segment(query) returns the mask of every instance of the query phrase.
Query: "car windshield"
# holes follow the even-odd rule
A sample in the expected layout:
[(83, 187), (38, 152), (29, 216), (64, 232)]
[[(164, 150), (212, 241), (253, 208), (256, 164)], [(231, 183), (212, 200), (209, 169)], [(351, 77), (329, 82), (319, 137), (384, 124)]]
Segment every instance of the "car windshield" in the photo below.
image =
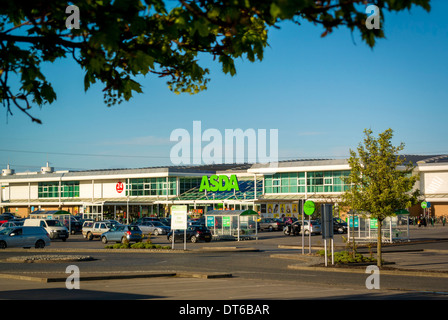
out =
[(12, 230), (12, 228), (5, 228), (1, 230), (0, 231), (0, 235), (5, 235), (9, 234)]
[(62, 223), (61, 225), (60, 221), (56, 220), (46, 220), (47, 225), (51, 227), (53, 226), (58, 227), (62, 227)]

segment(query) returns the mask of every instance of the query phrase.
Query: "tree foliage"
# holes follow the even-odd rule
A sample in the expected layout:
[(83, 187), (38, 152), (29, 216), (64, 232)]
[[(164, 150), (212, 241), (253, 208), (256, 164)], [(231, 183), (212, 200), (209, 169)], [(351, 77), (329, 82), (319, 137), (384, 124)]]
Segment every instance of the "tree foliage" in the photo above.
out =
[[(194, 1), (182, 0), (173, 3), (160, 0), (81, 0), (74, 3), (79, 9), (80, 17), (79, 29), (68, 29), (65, 23), (69, 16), (66, 12), (68, 2), (59, 0), (49, 1), (1, 0), (0, 11), (0, 100), (12, 116), (12, 105), (27, 114), (33, 121), (41, 122), (28, 112), (33, 105), (41, 106), (56, 100), (56, 94), (41, 69), (41, 64), (63, 58), (73, 58), (85, 72), (84, 81), (85, 91), (98, 80), (104, 87), (104, 99), (108, 106), (130, 99), (135, 92), (142, 92), (142, 86), (135, 80), (135, 76), (151, 74), (165, 79), (170, 89), (176, 93), (196, 93), (207, 88), (209, 70), (200, 64), (198, 54), (203, 53), (209, 54), (219, 61), (225, 74), (236, 74), (235, 60), (242, 58), (252, 61), (262, 60), (265, 48), (268, 44), (268, 32), (271, 27), (278, 28), (281, 21), (290, 20), (298, 24), (308, 22), (323, 27), (322, 37), (341, 26), (360, 32), (362, 38), (370, 47), (374, 46), (376, 39), (384, 37), (383, 29), (367, 29), (365, 23), (367, 17), (365, 0), (270, 0)], [(368, 4), (375, 4), (383, 11), (400, 11), (416, 5), (430, 11), (429, 0), (369, 0)], [(21, 87), (16, 90), (11, 87), (10, 82), (13, 75), (17, 77)]]
[(348, 161), (350, 166), (351, 170), (346, 182), (352, 186), (343, 195), (343, 204), (356, 211), (369, 214), (370, 218), (378, 219), (378, 264), (381, 265), (381, 241), (382, 243), (381, 231), (382, 221), (386, 218), (392, 216), (400, 209), (408, 208), (417, 203), (417, 198), (419, 194), (419, 190), (413, 190), (416, 182), (418, 181), (418, 176), (413, 174), (414, 165), (398, 154), (404, 149), (404, 143), (394, 147), (391, 141), (393, 137), (393, 133), (392, 129), (387, 129), (376, 138), (372, 136), (372, 130), (366, 128), (363, 144), (359, 144), (356, 152), (350, 149), (350, 157)]

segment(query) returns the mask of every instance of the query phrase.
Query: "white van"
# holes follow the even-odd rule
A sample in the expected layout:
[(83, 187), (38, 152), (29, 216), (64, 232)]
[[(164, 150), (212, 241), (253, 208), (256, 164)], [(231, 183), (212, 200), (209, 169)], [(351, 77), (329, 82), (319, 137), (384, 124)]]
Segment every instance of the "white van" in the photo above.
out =
[(50, 239), (62, 239), (62, 241), (66, 241), (66, 240), (69, 236), (69, 234), (68, 229), (64, 226), (63, 226), (59, 220), (51, 219), (26, 219), (24, 222), (24, 226), (35, 226), (42, 227), (46, 230), (49, 235)]
[(45, 229), (41, 227), (30, 227), (16, 226), (14, 227), (5, 228), (0, 231), (0, 249), (4, 249), (10, 247), (21, 247), (28, 248), (32, 247), (39, 248), (43, 248), (46, 246), (50, 245), (50, 239)]

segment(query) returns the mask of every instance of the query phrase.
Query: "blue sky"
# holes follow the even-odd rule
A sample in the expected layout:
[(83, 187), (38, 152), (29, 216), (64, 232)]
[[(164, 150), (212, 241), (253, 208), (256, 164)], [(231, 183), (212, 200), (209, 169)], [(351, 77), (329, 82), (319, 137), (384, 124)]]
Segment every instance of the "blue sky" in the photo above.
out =
[(371, 128), (376, 135), (389, 128), (394, 129), (394, 144), (405, 142), (405, 154), (435, 154), (448, 153), (448, 24), (446, 20), (448, 1), (435, 0), (430, 13), (418, 8), (399, 13), (384, 13), (387, 21), (381, 26), (385, 31), (387, 39), (378, 41), (374, 49), (370, 49), (356, 33), (352, 35), (349, 30), (342, 28), (322, 39), (320, 27), (304, 23), (301, 27), (288, 23), (283, 23), (280, 30), (271, 30), (269, 34), (270, 47), (266, 48), (263, 61), (254, 63), (242, 60), (237, 62), (237, 74), (233, 77), (223, 74), (218, 63), (204, 57), (204, 65), (210, 66), (212, 79), (207, 90), (196, 95), (176, 95), (168, 90), (164, 80), (151, 76), (140, 78), (144, 93), (136, 95), (132, 100), (109, 108), (103, 102), (102, 88), (97, 84), (84, 93), (82, 70), (68, 59), (44, 66), (47, 78), (52, 82), (58, 97), (56, 102), (41, 109), (33, 107), (33, 115), (43, 120), (43, 125), (34, 124), (17, 110), (7, 119), (5, 110), (0, 113), (0, 164), (3, 169), (8, 162), (15, 171), (37, 170), (47, 161), (57, 169), (129, 168), (166, 165), (171, 165), (170, 152), (175, 143), (169, 141), (171, 132), (180, 127), (192, 133), (193, 121), (201, 121), (202, 129), (215, 128), (224, 134), (224, 129), (278, 129), (279, 159), (326, 158), (345, 158), (362, 141), (364, 128)]

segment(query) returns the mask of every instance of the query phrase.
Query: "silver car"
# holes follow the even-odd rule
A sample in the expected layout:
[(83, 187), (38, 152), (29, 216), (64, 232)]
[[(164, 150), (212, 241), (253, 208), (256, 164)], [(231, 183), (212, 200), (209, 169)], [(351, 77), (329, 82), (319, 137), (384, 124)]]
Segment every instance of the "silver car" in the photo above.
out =
[(170, 232), (170, 228), (159, 221), (145, 221), (137, 225), (144, 234), (152, 233), (150, 234), (157, 236), (160, 234), (167, 234)]
[(304, 220), (304, 227), (303, 225), (301, 229), (304, 230), (305, 234), (306, 235), (311, 234), (321, 234), (322, 230), (321, 231), (321, 226), (319, 222), (315, 220), (307, 221), (309, 220)]
[(29, 248), (33, 247), (38, 248), (43, 248), (51, 243), (49, 236), (45, 229), (42, 227), (26, 226), (17, 227), (5, 228), (0, 231), (0, 249), (4, 249), (10, 247), (18, 247)]
[(0, 230), (7, 228), (23, 226), (24, 222), (22, 221), (11, 220), (6, 222), (1, 225), (0, 226)]

